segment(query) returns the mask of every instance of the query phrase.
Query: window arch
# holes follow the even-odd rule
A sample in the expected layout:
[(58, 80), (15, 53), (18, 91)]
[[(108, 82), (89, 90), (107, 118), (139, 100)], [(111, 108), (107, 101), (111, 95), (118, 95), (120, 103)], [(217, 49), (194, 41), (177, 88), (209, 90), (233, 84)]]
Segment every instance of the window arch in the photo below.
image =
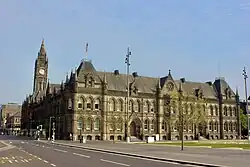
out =
[(213, 116), (214, 115), (213, 111), (213, 107), (214, 106), (210, 105), (210, 115)]
[(227, 109), (226, 105), (225, 107), (224, 105), (224, 116), (228, 116)]
[(137, 100), (134, 105), (134, 110), (140, 112), (140, 102), (141, 101)]
[(229, 108), (229, 116), (233, 116), (233, 113), (231, 105)]
[(98, 118), (96, 118), (94, 124), (94, 129), (99, 131), (100, 129), (100, 119)]
[(83, 127), (83, 118), (79, 118), (77, 122), (77, 129), (80, 130), (81, 129), (82, 131)]
[(226, 122), (224, 122), (224, 131), (228, 131), (228, 123)]
[(219, 127), (218, 126), (218, 122), (216, 120), (214, 128), (215, 131), (218, 131)]
[(117, 107), (117, 111), (123, 111), (123, 103), (121, 99), (118, 99), (116, 107)]
[(147, 118), (144, 122), (144, 130), (148, 130), (148, 126), (149, 122)]
[(213, 129), (213, 122), (211, 120), (209, 123), (209, 130), (212, 131)]
[(87, 99), (87, 105), (86, 103), (87, 107), (86, 105), (87, 110), (92, 110), (93, 108), (93, 98), (89, 97)]
[(151, 105), (149, 101), (146, 101), (146, 107), (147, 105), (146, 110), (146, 112), (150, 112), (150, 107)]
[(110, 109), (110, 111), (115, 111), (116, 107), (116, 104), (114, 99), (110, 99), (110, 105), (109, 103)]
[(95, 109), (96, 110), (101, 110), (101, 101), (98, 97), (96, 100), (95, 98), (95, 107), (94, 105)]

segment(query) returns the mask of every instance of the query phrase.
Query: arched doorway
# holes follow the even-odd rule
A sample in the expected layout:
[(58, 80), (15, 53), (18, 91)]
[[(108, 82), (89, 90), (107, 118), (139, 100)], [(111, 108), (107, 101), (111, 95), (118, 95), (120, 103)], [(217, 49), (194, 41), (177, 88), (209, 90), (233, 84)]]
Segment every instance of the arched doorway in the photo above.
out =
[(136, 136), (134, 137), (140, 138), (141, 125), (140, 120), (133, 120), (130, 125), (130, 135), (132, 136)]

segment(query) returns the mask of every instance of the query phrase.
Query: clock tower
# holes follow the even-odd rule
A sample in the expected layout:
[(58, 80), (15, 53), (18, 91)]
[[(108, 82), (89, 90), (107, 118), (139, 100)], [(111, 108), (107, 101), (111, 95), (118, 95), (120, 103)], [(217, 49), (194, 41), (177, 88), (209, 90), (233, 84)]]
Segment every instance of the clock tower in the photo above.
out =
[(35, 62), (34, 77), (33, 94), (42, 94), (46, 92), (46, 88), (48, 75), (48, 63), (47, 54), (45, 49), (44, 40), (43, 40), (41, 45), (40, 50), (38, 53), (38, 56)]

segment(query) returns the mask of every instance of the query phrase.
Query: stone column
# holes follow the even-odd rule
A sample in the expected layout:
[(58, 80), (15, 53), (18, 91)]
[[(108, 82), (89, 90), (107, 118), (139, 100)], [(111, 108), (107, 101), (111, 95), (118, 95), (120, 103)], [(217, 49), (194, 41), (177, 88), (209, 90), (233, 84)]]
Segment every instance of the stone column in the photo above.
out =
[(162, 124), (164, 121), (164, 116), (163, 118), (164, 114), (164, 111), (163, 100), (159, 98), (158, 101), (158, 108), (157, 106), (158, 110), (158, 118), (159, 116), (158, 121), (158, 128), (159, 140), (162, 140), (162, 127), (161, 129)]

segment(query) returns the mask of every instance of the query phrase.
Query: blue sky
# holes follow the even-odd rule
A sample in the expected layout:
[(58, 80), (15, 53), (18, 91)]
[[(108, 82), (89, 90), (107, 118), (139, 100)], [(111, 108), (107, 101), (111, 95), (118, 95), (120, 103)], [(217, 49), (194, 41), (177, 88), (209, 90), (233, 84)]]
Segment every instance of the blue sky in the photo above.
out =
[(200, 82), (212, 81), (219, 76), (224, 76), (234, 90), (238, 85), (241, 95), (243, 95), (243, 83), (242, 70), (245, 65), (250, 74), (250, 0), (192, 0), (188, 1), (178, 0), (91, 0), (76, 0), (72, 1), (64, 0), (45, 0), (41, 1), (27, 0), (0, 0), (0, 74), (1, 78), (0, 93), (0, 103), (15, 102), (21, 103), (25, 96), (32, 91), (34, 62), (42, 40), (44, 37), (49, 60), (49, 77), (52, 83), (60, 83), (67, 73), (76, 67), (84, 57), (85, 43), (89, 42), (89, 56), (98, 70), (112, 71), (116, 68), (125, 73), (124, 57), (126, 53), (126, 49), (129, 45), (132, 51), (131, 62), (131, 71), (137, 71), (139, 75), (143, 75), (159, 77), (167, 75), (170, 68), (175, 79), (183, 77), (187, 80), (202, 81)]

